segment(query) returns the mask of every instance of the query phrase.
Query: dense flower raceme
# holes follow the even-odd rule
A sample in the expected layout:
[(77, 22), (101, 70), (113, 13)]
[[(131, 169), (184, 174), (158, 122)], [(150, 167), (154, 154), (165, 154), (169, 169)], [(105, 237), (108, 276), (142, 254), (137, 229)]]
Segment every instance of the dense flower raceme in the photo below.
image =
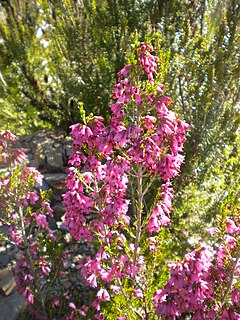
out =
[[(102, 117), (95, 116), (87, 119), (84, 124), (76, 124), (71, 126), (71, 133), (74, 138), (73, 146), (76, 150), (69, 159), (70, 165), (67, 186), (69, 190), (64, 196), (64, 203), (66, 207), (65, 223), (75, 240), (86, 239), (91, 242), (96, 238), (99, 242), (99, 249), (94, 258), (87, 258), (80, 263), (81, 272), (87, 283), (95, 288), (103, 283), (113, 283), (109, 288), (112, 294), (118, 294), (122, 290), (114, 284), (125, 278), (136, 279), (146, 268), (140, 245), (140, 234), (150, 237), (153, 234), (150, 246), (154, 246), (154, 233), (170, 223), (170, 212), (173, 195), (170, 181), (178, 174), (184, 158), (182, 154), (184, 141), (186, 141), (185, 132), (189, 127), (185, 122), (177, 118), (174, 112), (168, 108), (171, 104), (171, 99), (162, 95), (163, 85), (155, 86), (153, 76), (156, 72), (158, 58), (151, 54), (153, 48), (142, 43), (139, 52), (139, 65), (127, 65), (119, 72), (120, 82), (116, 85), (112, 96), (115, 102), (109, 106), (112, 113), (110, 124), (106, 126)], [(144, 196), (150, 192), (153, 184), (157, 180), (161, 179), (160, 189), (154, 207), (150, 210), (144, 202)], [(112, 295), (105, 289), (100, 289), (92, 306), (99, 312), (101, 302), (110, 300)], [(137, 72), (139, 77), (147, 75), (147, 81), (138, 81), (130, 76)], [(142, 294), (138, 287), (133, 288), (135, 295), (141, 299)]]
[[(208, 319), (209, 320), (215, 319), (222, 320), (240, 320), (240, 293), (239, 286), (240, 264), (240, 244), (239, 240), (240, 228), (240, 224), (239, 207), (232, 219), (227, 218), (225, 231), (221, 236), (218, 246), (201, 245), (199, 249), (192, 252), (186, 255), (182, 263), (169, 263), (168, 267), (171, 269), (171, 275), (164, 288), (157, 290), (154, 296), (154, 301), (156, 313), (163, 319), (179, 319), (179, 317), (186, 315), (192, 315), (191, 319), (196, 320)], [(212, 228), (208, 231), (211, 235), (220, 233), (220, 229)]]
[(9, 147), (9, 142), (10, 144), (14, 144), (17, 138), (17, 137), (8, 130), (5, 130), (0, 132), (0, 159), (1, 165), (2, 167), (6, 167), (10, 164), (11, 164), (15, 165), (19, 163), (23, 163), (26, 161), (26, 157), (24, 151), (24, 149), (20, 148), (12, 148), (11, 145)]
[[(67, 292), (63, 292), (61, 281), (64, 277), (66, 268), (63, 262), (68, 259), (65, 252), (61, 251), (56, 240), (56, 231), (49, 227), (48, 217), (52, 217), (53, 213), (48, 201), (47, 195), (42, 192), (40, 194), (34, 190), (34, 186), (40, 186), (42, 182), (42, 175), (34, 168), (26, 166), (26, 156), (23, 149), (15, 148), (16, 137), (10, 131), (2, 131), (0, 134), (0, 166), (1, 170), (0, 175), (0, 225), (4, 224), (8, 229), (8, 239), (18, 247), (18, 259), (14, 268), (15, 278), (18, 292), (22, 294), (30, 305), (34, 319), (39, 319), (44, 320), (52, 318), (49, 314), (59, 314), (60, 306), (63, 307), (63, 303), (67, 306), (65, 310), (66, 315), (61, 316), (61, 319), (75, 319), (74, 313), (85, 314), (81, 307), (73, 309), (71, 304), (72, 298)], [(65, 301), (59, 298), (63, 295)]]

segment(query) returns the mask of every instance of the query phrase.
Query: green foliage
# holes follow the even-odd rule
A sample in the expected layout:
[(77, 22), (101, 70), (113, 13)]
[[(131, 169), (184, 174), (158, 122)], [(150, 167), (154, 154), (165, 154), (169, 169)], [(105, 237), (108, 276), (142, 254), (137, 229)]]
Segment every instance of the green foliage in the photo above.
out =
[[(174, 109), (182, 113), (183, 117), (192, 126), (185, 148), (186, 159), (181, 174), (174, 184), (176, 192), (175, 205), (173, 216), (178, 236), (178, 245), (186, 247), (186, 239), (193, 237), (196, 241), (201, 236), (206, 223), (212, 223), (222, 203), (231, 192), (236, 197), (239, 193), (239, 126), (240, 122), (239, 103), (239, 40), (237, 36), (237, 32), (239, 17), (239, 6), (233, 1), (212, 1), (208, 2), (183, 3), (176, 10), (174, 23), (160, 26), (159, 31), (162, 35), (161, 46), (164, 52), (170, 49), (168, 68), (165, 73), (165, 80), (168, 84), (167, 88), (170, 92), (170, 96), (174, 98)], [(185, 236), (182, 234), (187, 230)]]
[[(2, 96), (3, 124), (19, 131), (19, 126), (16, 126), (16, 122), (24, 127), (22, 131), (36, 130), (37, 128), (56, 127), (60, 126), (67, 129), (69, 125), (80, 120), (78, 109), (79, 103), (83, 103), (87, 113), (92, 112), (105, 115), (108, 113), (109, 93), (112, 89), (112, 85), (125, 61), (125, 51), (137, 28), (135, 21), (136, 13), (132, 2), (116, 1), (85, 1), (81, 2), (69, 1), (32, 1), (30, 6), (26, 0), (18, 2), (13, 0), (5, 3), (2, 9), (5, 17), (0, 26), (0, 69), (2, 73)], [(11, 123), (13, 119), (17, 119), (15, 123)], [(4, 110), (10, 110), (7, 115)]]

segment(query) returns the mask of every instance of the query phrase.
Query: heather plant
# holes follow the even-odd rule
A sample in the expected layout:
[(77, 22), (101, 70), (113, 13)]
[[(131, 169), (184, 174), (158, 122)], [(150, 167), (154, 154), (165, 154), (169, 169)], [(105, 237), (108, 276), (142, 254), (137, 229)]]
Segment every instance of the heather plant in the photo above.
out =
[(168, 264), (170, 271), (170, 277), (163, 288), (157, 290), (154, 295), (154, 307), (160, 319), (184, 319), (203, 320), (201, 319), (235, 320), (240, 319), (240, 283), (239, 279), (240, 271), (240, 210), (239, 203), (229, 206), (222, 211), (217, 220), (216, 226), (207, 230), (213, 239), (208, 243), (201, 243), (197, 249), (185, 255), (182, 262)]
[(171, 223), (170, 214), (173, 195), (172, 180), (179, 172), (183, 160), (183, 145), (186, 140), (185, 132), (190, 127), (170, 109), (172, 102), (170, 98), (163, 95), (163, 84), (154, 82), (158, 62), (158, 58), (152, 54), (153, 50), (151, 46), (141, 43), (136, 57), (119, 72), (120, 82), (116, 84), (112, 97), (114, 102), (109, 106), (112, 114), (108, 125), (104, 125), (104, 118), (97, 116), (84, 117), (84, 124), (71, 125), (71, 133), (74, 138), (73, 147), (77, 150), (69, 159), (70, 165), (67, 184), (69, 190), (64, 196), (64, 203), (66, 207), (65, 224), (75, 240), (85, 239), (95, 245), (96, 253), (94, 257), (86, 257), (78, 263), (81, 273), (87, 284), (98, 289), (96, 297), (91, 306), (94, 310), (96, 319), (103, 319), (107, 313), (107, 319), (142, 319), (156, 319), (152, 300), (154, 291), (159, 283), (164, 281), (167, 275), (164, 268), (164, 261), (169, 233), (166, 228)]
[(49, 203), (49, 191), (40, 191), (40, 195), (38, 190), (42, 182), (42, 176), (36, 169), (27, 166), (25, 151), (15, 146), (16, 136), (9, 131), (1, 131), (0, 136), (0, 210), (1, 214), (0, 219), (0, 225), (4, 225), (8, 229), (6, 233), (1, 233), (0, 235), (13, 244), (18, 248), (17, 260), (14, 266), (14, 273), (18, 292), (23, 295), (28, 303), (31, 316), (37, 319), (73, 319), (76, 312), (84, 314), (84, 310), (75, 308), (73, 311), (71, 298), (69, 292), (64, 289), (63, 283), (68, 271), (68, 264), (69, 256), (67, 250), (64, 249), (64, 242), (60, 233), (54, 228), (54, 225), (50, 226), (49, 217), (53, 217), (53, 213)]

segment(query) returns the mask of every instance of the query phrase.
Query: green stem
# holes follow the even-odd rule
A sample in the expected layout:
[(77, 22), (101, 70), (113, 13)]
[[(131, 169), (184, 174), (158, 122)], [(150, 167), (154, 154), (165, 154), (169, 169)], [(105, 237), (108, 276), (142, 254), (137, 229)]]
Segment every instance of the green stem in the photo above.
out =
[[(238, 262), (240, 258), (240, 252), (238, 252), (238, 253), (235, 260), (231, 274), (226, 291), (225, 292), (220, 303), (221, 307), (222, 310), (222, 308), (225, 303), (225, 301), (228, 295), (230, 290), (231, 290), (234, 278), (234, 273), (236, 269)], [(219, 312), (218, 312), (213, 319), (214, 320), (216, 320), (219, 315)]]
[(136, 265), (137, 253), (139, 246), (140, 239), (141, 235), (142, 213), (143, 197), (142, 186), (142, 168), (139, 164), (138, 171), (137, 179), (138, 193), (137, 212), (137, 218), (136, 233), (134, 251), (134, 258), (133, 262), (135, 266)]
[(25, 229), (24, 222), (24, 216), (23, 212), (22, 207), (19, 207), (20, 218), (21, 226), (21, 230), (24, 242), (24, 250), (29, 261), (33, 274), (36, 288), (39, 295), (40, 304), (41, 304), (42, 311), (47, 318), (47, 313), (45, 307), (45, 303), (40, 284), (38, 276), (35, 271), (34, 266), (32, 262), (31, 256), (29, 250), (28, 242)]
[(234, 277), (234, 273), (236, 269), (238, 262), (240, 258), (240, 251), (236, 257), (233, 268), (230, 279), (228, 285), (228, 286), (225, 293), (224, 293), (221, 303), (222, 307), (224, 305), (225, 301), (230, 290), (232, 286)]

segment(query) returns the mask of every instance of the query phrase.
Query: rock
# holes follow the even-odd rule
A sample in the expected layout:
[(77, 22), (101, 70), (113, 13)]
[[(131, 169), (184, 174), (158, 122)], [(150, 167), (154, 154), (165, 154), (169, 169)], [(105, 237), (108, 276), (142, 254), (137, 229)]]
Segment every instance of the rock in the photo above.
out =
[(51, 168), (49, 169), (54, 169), (54, 170), (58, 169), (58, 170), (62, 168), (63, 166), (63, 153), (58, 150), (53, 150), (48, 152), (47, 151), (46, 157), (47, 161), (47, 165)]
[(6, 244), (1, 245), (3, 244), (1, 243), (0, 251), (0, 255), (5, 253), (6, 249), (4, 245)]
[(0, 316), (0, 320), (15, 320), (19, 319), (19, 316), (22, 311), (26, 308), (26, 302), (24, 298), (19, 294), (16, 291), (15, 293), (7, 297), (2, 298), (0, 295), (0, 311), (1, 309)]
[(66, 156), (69, 157), (74, 151), (71, 144), (66, 144), (65, 147)]
[(12, 275), (8, 275), (8, 276), (1, 280), (0, 283), (0, 292), (2, 292), (5, 296), (9, 296), (10, 295), (14, 292), (16, 288), (16, 284), (14, 279)]
[(1, 226), (0, 227), (0, 233), (2, 233), (6, 235), (8, 235), (8, 231), (9, 227), (8, 225), (3, 225)]
[(15, 291), (16, 287), (16, 285), (14, 277), (12, 271), (8, 269), (4, 269), (0, 271), (0, 291), (3, 295), (8, 296)]
[(64, 184), (65, 186), (67, 175), (66, 173), (46, 173), (44, 176), (44, 180), (47, 182), (50, 187), (54, 188), (58, 188), (58, 186)]
[(0, 266), (3, 267), (7, 267), (9, 262), (10, 257), (9, 256), (7, 253), (0, 253)]
[(53, 211), (54, 213), (54, 217), (60, 218), (65, 214), (65, 210), (64, 206), (60, 203), (56, 203), (56, 204), (52, 206)]

